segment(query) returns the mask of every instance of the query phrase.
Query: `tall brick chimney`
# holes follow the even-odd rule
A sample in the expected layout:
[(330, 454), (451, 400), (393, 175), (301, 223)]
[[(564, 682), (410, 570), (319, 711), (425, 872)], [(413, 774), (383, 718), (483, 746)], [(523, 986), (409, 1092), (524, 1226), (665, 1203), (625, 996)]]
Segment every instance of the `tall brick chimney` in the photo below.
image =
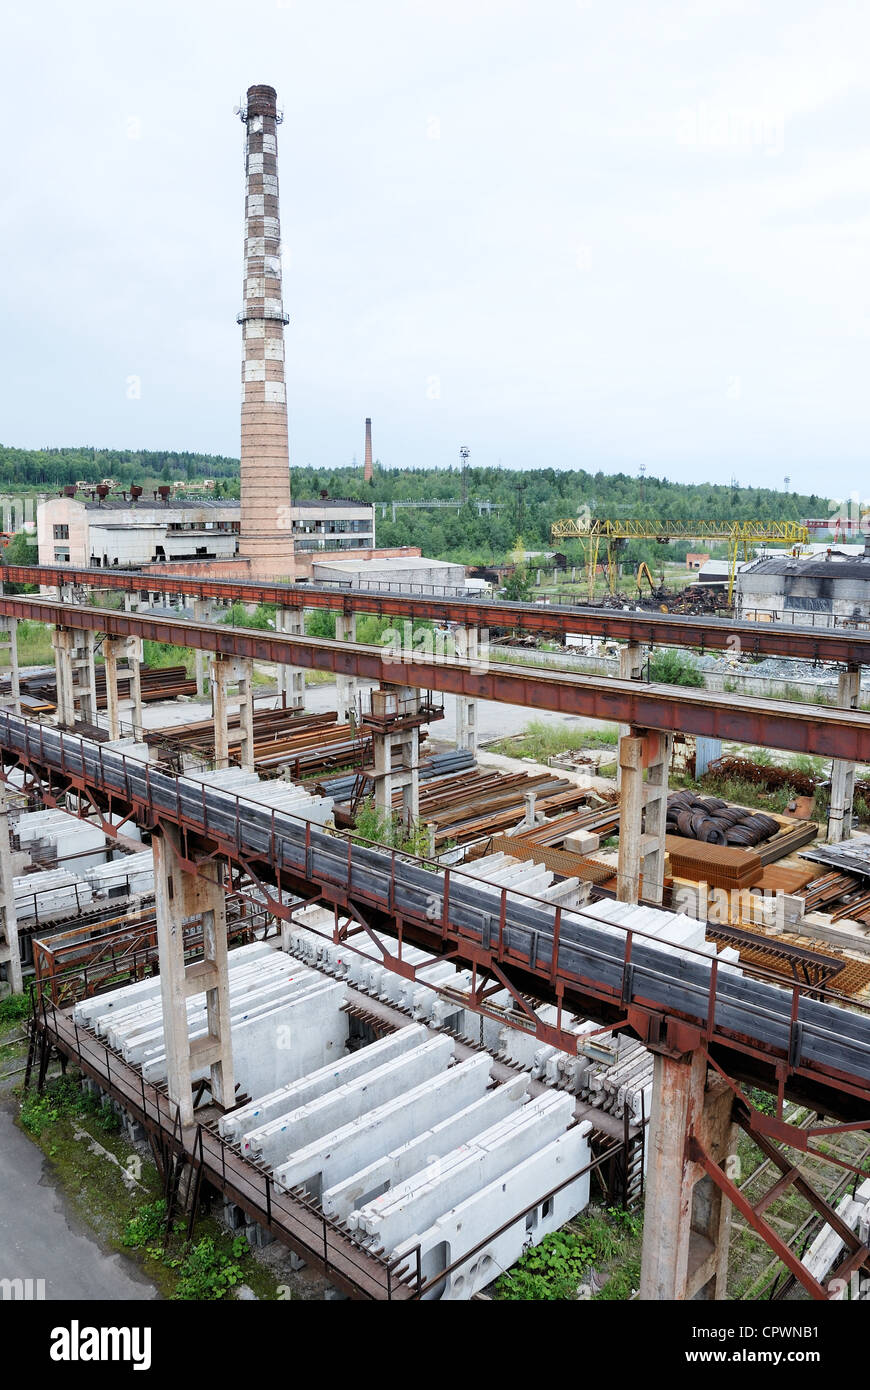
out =
[(289, 320), (283, 309), (277, 159), (277, 94), (272, 87), (259, 85), (248, 88), (246, 107), (239, 113), (246, 128), (245, 169), (246, 173), (244, 307), (238, 319), (243, 328), (241, 431), (241, 509), (240, 554), (253, 560), (261, 573), (269, 571), (278, 576), (293, 576), (293, 545), (290, 516), (290, 488), (288, 431), (284, 357), (284, 326)]
[(373, 477), (372, 447), (371, 428), (371, 419), (366, 417), (365, 426), (365, 451), (364, 480), (369, 483)]

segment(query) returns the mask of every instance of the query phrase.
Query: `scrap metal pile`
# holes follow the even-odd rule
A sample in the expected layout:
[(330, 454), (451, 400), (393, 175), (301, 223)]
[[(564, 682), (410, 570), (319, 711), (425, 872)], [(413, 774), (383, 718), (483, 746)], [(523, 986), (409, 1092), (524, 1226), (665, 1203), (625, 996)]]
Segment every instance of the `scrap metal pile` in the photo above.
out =
[(748, 759), (736, 757), (727, 758), (723, 757), (710, 763), (706, 776), (720, 780), (724, 778), (747, 782), (768, 790), (775, 790), (788, 786), (795, 794), (812, 796), (821, 780), (809, 774), (790, 768), (784, 768), (769, 764), (761, 764)]
[(667, 833), (716, 845), (755, 846), (777, 834), (781, 828), (779, 822), (767, 814), (731, 805), (716, 797), (701, 797), (687, 790), (674, 793), (668, 797), (667, 814)]

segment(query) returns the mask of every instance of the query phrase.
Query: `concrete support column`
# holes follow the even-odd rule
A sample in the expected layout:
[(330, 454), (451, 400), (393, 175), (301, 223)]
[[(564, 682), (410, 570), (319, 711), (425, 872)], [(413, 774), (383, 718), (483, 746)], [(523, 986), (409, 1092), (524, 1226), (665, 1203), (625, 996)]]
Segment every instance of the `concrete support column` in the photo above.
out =
[[(627, 680), (640, 680), (646, 655), (646, 650), (643, 645), (635, 642), (628, 642), (619, 649), (619, 678)], [(619, 725), (619, 738), (630, 734), (630, 729), (628, 725)], [(617, 760), (617, 786), (621, 786), (621, 768)]]
[(726, 1082), (707, 1070), (706, 1058), (700, 1051), (678, 1060), (656, 1055), (651, 1116), (649, 1125), (643, 1248), (639, 1297), (647, 1302), (725, 1299), (730, 1227), (730, 1203), (700, 1165), (685, 1158), (687, 1137), (692, 1133), (714, 1161), (722, 1165), (736, 1150), (736, 1127), (732, 1120), (733, 1094)]
[(401, 744), (402, 789), (402, 814), (404, 822), (409, 827), (415, 825), (419, 817), (419, 728), (408, 731)]
[[(354, 708), (357, 688), (356, 678), (339, 674), (336, 679), (336, 703), (339, 723), (347, 722), (349, 711)], [(336, 640), (356, 642), (356, 621), (357, 615), (355, 611), (348, 613), (336, 613), (335, 620)]]
[[(835, 758), (832, 765), (831, 795), (827, 831), (827, 843), (838, 843), (851, 837), (855, 773), (855, 763)], [(860, 693), (860, 667), (851, 667), (839, 674), (838, 687), (838, 706), (847, 709), (857, 709)]]
[(227, 768), (229, 759), (228, 719), (227, 704), (228, 662), (226, 658), (216, 655), (210, 661), (209, 674), (214, 728), (215, 758), (215, 767), (218, 769)]
[[(476, 754), (478, 743), (478, 708), (476, 700), (463, 696), (456, 696), (456, 746)], [(476, 660), (479, 655), (479, 630), (475, 627), (471, 628), (457, 627), (454, 632), (455, 657), (465, 660)]]
[[(637, 903), (642, 893), (644, 901), (661, 904), (663, 893), (668, 772), (673, 736), (656, 731), (635, 730), (619, 739), (618, 763), (621, 770), (619, 849), (617, 880), (617, 897), (619, 901)], [(646, 767), (647, 780), (642, 776)]]
[[(18, 619), (3, 616), (0, 620), (0, 633), (7, 633), (8, 637), (11, 701), (14, 713), (21, 715), (20, 687), (20, 679), (17, 644)], [(2, 585), (0, 585), (0, 592), (2, 592)]]
[(253, 699), (253, 662), (250, 658), (237, 663), (240, 668), (238, 682), (241, 739), (240, 748), (240, 764), (243, 770), (255, 772), (254, 745)]
[(213, 718), (215, 733), (215, 766), (219, 769), (229, 766), (229, 731), (228, 686), (231, 682), (238, 682), (240, 726), (240, 750), (239, 759), (241, 767), (248, 771), (254, 771), (253, 698), (253, 660), (215, 654), (211, 659), (209, 673), (211, 687)]
[[(282, 664), (277, 666), (277, 679), (278, 693), (285, 707), (304, 710), (305, 704), (305, 672), (303, 668)], [(275, 631), (298, 637), (304, 636), (304, 620), (305, 610), (299, 608), (277, 609), (275, 617)]]
[[(141, 670), (142, 640), (137, 637), (113, 638), (106, 636), (103, 643), (103, 651), (105, 666), (108, 718), (110, 739), (116, 740), (122, 737), (121, 722), (130, 724), (135, 739), (141, 742), (143, 731), (143, 720), (141, 690)], [(128, 682), (128, 693), (122, 699), (119, 692), (119, 677)], [(119, 670), (119, 661), (125, 663)]]
[(14, 889), (12, 857), (5, 788), (0, 781), (0, 967), (4, 967), (5, 978), (13, 993), (21, 993), (23, 986)]
[[(233, 1105), (235, 1092), (229, 1001), (225, 896), (219, 864), (208, 860), (195, 873), (183, 862), (179, 833), (174, 827), (164, 825), (154, 839), (157, 932), (160, 963), (160, 978), (167, 1063), (167, 1087), (170, 1100), (179, 1107), (183, 1127), (193, 1124), (192, 1080), (208, 1068), (214, 1102), (227, 1109)], [(206, 1036), (190, 1042), (186, 1001), (205, 991), (208, 1027)], [(204, 943), (203, 959), (187, 966), (184, 953), (184, 925), (199, 918), (202, 924)]]
[(92, 724), (96, 724), (95, 666), (94, 662), (95, 636), (93, 632), (64, 627), (52, 630), (52, 643), (55, 654), (57, 697), (56, 722), (62, 727), (72, 728), (77, 719)]
[(364, 723), (371, 729), (373, 745), (373, 769), (375, 785), (375, 805), (382, 814), (391, 816), (393, 812), (393, 791), (401, 788), (403, 819), (407, 825), (416, 824), (419, 817), (419, 724), (403, 727), (402, 720), (414, 717), (419, 709), (419, 691), (411, 687), (383, 686), (372, 694), (372, 717)]
[[(194, 598), (192, 607), (194, 621), (201, 623), (212, 623), (214, 612), (213, 604), (210, 600)], [(205, 693), (205, 665), (206, 653), (199, 649), (195, 649), (194, 657), (195, 661), (195, 673), (197, 696), (202, 698)]]

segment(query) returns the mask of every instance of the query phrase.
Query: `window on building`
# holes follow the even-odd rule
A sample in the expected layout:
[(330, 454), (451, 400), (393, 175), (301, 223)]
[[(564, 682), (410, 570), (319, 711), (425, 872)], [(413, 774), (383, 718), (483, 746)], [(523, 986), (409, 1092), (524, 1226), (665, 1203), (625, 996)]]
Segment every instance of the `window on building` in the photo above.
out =
[(56, 547), (54, 551), (54, 559), (56, 563), (69, 563), (70, 559), (70, 551), (68, 547)]
[(69, 528), (68, 524), (55, 524), (53, 528), (53, 536), (55, 541), (69, 539)]

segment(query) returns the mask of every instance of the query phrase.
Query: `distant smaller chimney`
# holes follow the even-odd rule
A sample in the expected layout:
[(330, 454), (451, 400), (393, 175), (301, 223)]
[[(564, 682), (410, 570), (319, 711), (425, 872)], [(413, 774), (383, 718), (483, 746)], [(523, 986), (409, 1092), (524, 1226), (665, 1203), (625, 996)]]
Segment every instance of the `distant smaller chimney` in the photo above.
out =
[(365, 426), (365, 451), (364, 480), (370, 483), (373, 479), (372, 444), (371, 431), (371, 419), (366, 417)]

